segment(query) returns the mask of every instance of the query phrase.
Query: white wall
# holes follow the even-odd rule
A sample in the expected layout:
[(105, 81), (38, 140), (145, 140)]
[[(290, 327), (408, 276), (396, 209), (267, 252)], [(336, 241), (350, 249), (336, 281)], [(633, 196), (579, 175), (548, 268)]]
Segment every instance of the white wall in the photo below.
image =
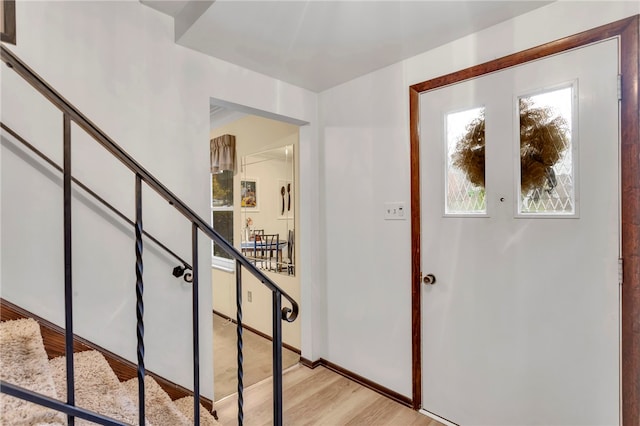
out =
[(404, 395), (411, 396), (411, 282), (410, 221), (383, 221), (383, 202), (388, 201), (405, 201), (410, 208), (410, 155), (408, 103), (408, 88), (412, 84), (458, 70), (639, 13), (640, 7), (637, 2), (557, 2), (550, 5), (362, 77), (321, 93), (319, 107), (322, 122), (320, 164), (323, 181), (322, 193), (324, 222), (319, 225), (326, 227), (326, 289), (327, 323), (326, 336), (317, 339), (326, 343), (326, 359)]
[[(175, 45), (172, 19), (135, 1), (109, 2), (83, 1), (78, 2), (20, 1), (17, 6), (18, 45), (9, 47), (202, 217), (209, 218), (209, 101), (212, 97), (312, 123), (316, 122), (316, 94)], [(60, 177), (45, 170), (33, 173), (34, 166), (23, 159), (10, 141), (2, 139), (2, 297), (57, 323), (63, 324), (62, 209)], [(126, 224), (114, 227), (108, 216), (76, 194), (73, 213), (75, 332), (129, 359), (135, 360), (134, 253), (131, 231)], [(191, 386), (190, 286), (170, 276), (174, 261), (148, 243), (145, 247), (146, 345), (146, 367), (187, 387)], [(47, 106), (35, 106), (28, 92), (3, 64), (2, 73), (2, 121), (22, 132), (61, 164), (61, 115)], [(74, 129), (74, 174), (133, 218), (133, 177), (87, 140), (78, 129)], [(145, 190), (144, 227), (190, 261), (190, 225), (158, 197)], [(212, 360), (211, 299), (210, 268), (200, 268), (201, 360)], [(212, 364), (201, 361), (202, 391), (205, 396), (213, 397)], [(200, 238), (200, 265), (208, 265), (210, 251), (208, 242)], [(305, 150), (316, 142), (312, 124), (303, 139)]]

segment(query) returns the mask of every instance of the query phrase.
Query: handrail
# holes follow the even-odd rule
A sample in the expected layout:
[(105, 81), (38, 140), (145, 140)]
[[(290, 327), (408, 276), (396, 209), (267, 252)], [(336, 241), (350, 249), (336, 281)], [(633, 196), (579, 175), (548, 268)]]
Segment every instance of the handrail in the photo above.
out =
[[(56, 163), (49, 157), (39, 150), (6, 124), (0, 121), (0, 127), (40, 158), (59, 172), (63, 172), (63, 168)], [(119, 210), (105, 200), (83, 183), (74, 177), (71, 177), (72, 182), (82, 189), (120, 218), (131, 226), (136, 224)], [(148, 232), (143, 230), (142, 234), (162, 249), (179, 261), (186, 269), (193, 270), (192, 266), (185, 260), (169, 248)], [(189, 277), (185, 277), (185, 281)]]
[(55, 90), (47, 82), (9, 50), (6, 46), (1, 45), (1, 59), (10, 67), (64, 113), (122, 163), (130, 169), (134, 174), (139, 175), (144, 182), (153, 189), (171, 205), (193, 223), (228, 254), (235, 259), (260, 281), (273, 292), (278, 292), (291, 303), (292, 308), (282, 307), (282, 319), (288, 322), (292, 322), (296, 319), (299, 312), (299, 307), (296, 301), (246, 258), (233, 246), (227, 241), (204, 220), (134, 159), (74, 106)]

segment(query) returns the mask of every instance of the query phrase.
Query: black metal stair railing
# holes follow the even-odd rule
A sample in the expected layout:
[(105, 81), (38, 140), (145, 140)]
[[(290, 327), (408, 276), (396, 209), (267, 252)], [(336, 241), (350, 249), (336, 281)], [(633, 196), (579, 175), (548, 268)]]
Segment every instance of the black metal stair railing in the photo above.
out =
[[(244, 419), (243, 402), (242, 305), (242, 271), (243, 267), (272, 292), (273, 360), (273, 413), (274, 425), (282, 425), (282, 321), (293, 322), (298, 316), (299, 308), (295, 300), (278, 286), (181, 200), (177, 197), (69, 102), (3, 45), (1, 47), (1, 59), (12, 69), (46, 98), (63, 113), (63, 141), (64, 147), (63, 168), (56, 164), (3, 123), (2, 128), (55, 168), (63, 173), (64, 222), (65, 304), (65, 341), (67, 365), (67, 403), (58, 401), (3, 381), (0, 382), (0, 392), (4, 393), (66, 413), (69, 425), (73, 425), (75, 417), (81, 418), (105, 425), (123, 425), (119, 421), (76, 407), (74, 393), (73, 355), (72, 274), (71, 223), (72, 183), (80, 187), (135, 228), (135, 245), (137, 358), (139, 386), (139, 422), (143, 425), (145, 404), (144, 385), (145, 368), (144, 363), (143, 236), (150, 239), (181, 262), (185, 266), (174, 269), (174, 275), (179, 276), (188, 268), (192, 271), (185, 275), (185, 280), (192, 282), (193, 383), (194, 401), (194, 423), (199, 426), (200, 395), (199, 376), (199, 331), (198, 260), (197, 251), (199, 231), (203, 233), (236, 260), (237, 349), (238, 373), (238, 424), (242, 426)], [(71, 175), (71, 125), (72, 121), (81, 128), (135, 174), (135, 222), (132, 221)], [(142, 183), (150, 187), (192, 223), (192, 266), (144, 230), (142, 222)], [(281, 305), (283, 297), (290, 303), (291, 307)]]

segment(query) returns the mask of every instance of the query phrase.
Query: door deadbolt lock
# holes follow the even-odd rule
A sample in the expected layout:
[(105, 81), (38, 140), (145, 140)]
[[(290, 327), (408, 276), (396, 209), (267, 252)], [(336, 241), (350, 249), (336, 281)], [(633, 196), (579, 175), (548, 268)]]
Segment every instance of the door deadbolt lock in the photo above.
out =
[(426, 284), (432, 285), (436, 283), (436, 277), (432, 274), (428, 274), (424, 276), (423, 281)]

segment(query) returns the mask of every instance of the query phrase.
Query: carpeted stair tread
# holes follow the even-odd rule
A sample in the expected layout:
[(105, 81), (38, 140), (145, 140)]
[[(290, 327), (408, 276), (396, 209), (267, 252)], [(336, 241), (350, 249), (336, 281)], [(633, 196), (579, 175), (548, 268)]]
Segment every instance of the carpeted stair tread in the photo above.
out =
[[(0, 379), (62, 401), (66, 400), (66, 360), (63, 356), (49, 361), (44, 347), (39, 325), (34, 319), (22, 319), (0, 323)], [(121, 384), (102, 354), (96, 351), (85, 351), (74, 354), (75, 383), (75, 400), (76, 406), (134, 425), (138, 425), (138, 384), (137, 377)], [(193, 410), (194, 398), (190, 396), (172, 402), (170, 398), (151, 376), (145, 376), (146, 426), (187, 426), (193, 424)], [(0, 425), (23, 426), (63, 426), (67, 423), (65, 414), (16, 398), (0, 393)], [(204, 426), (217, 426), (218, 422), (213, 417), (204, 407), (200, 404), (200, 424)], [(76, 425), (81, 426), (94, 424), (76, 417)]]
[[(38, 323), (32, 319), (11, 320), (0, 323), (0, 378), (5, 381), (28, 389), (50, 397), (58, 399), (58, 395), (52, 378)], [(66, 425), (66, 418), (63, 414), (29, 402), (0, 393), (0, 424), (7, 425)]]
[[(85, 351), (74, 354), (75, 401), (77, 406), (99, 413), (130, 424), (138, 424), (138, 412), (137, 407), (131, 400), (107, 362), (103, 355), (96, 351)], [(53, 379), (58, 395), (66, 396), (66, 357), (59, 357), (49, 361)], [(81, 419), (76, 419), (76, 425), (94, 424)]]
[[(194, 420), (194, 396), (188, 396), (174, 401), (174, 404), (182, 414), (188, 418), (189, 424), (193, 424)], [(200, 426), (217, 426), (218, 422), (214, 419), (213, 415), (206, 410), (201, 403), (200, 408)]]
[[(157, 383), (151, 376), (145, 376), (145, 415), (149, 422), (157, 426), (188, 426), (192, 424), (177, 408), (173, 403), (168, 395)], [(125, 389), (126, 389), (130, 398), (137, 406), (138, 402), (138, 377), (122, 383)]]

